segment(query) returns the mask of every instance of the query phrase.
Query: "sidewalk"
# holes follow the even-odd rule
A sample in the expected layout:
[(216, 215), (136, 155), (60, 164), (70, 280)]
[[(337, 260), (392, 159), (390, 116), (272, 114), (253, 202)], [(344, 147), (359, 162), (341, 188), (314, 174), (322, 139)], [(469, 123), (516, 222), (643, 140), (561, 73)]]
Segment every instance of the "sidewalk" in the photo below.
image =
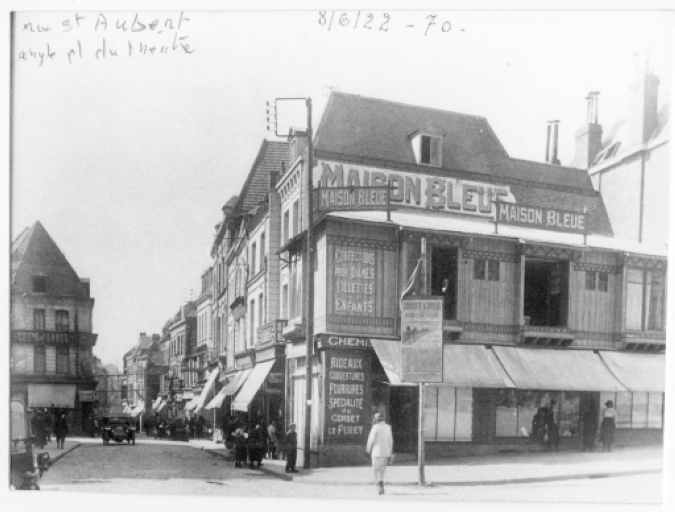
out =
[(55, 438), (42, 449), (36, 446), (33, 448), (34, 452), (38, 454), (48, 452), (50, 459), (50, 465), (52, 465), (69, 453), (77, 448), (82, 444), (77, 440), (69, 440), (66, 438), (63, 449), (57, 449)]
[[(661, 446), (648, 447), (620, 447), (609, 453), (596, 452), (592, 453), (574, 452), (505, 454), (456, 458), (434, 461), (425, 466), (426, 485), (454, 486), (498, 485), (609, 477), (655, 473), (661, 473), (663, 464), (663, 451)], [(369, 465), (350, 467), (320, 468), (305, 470), (298, 467), (299, 473), (291, 475), (285, 473), (285, 462), (281, 460), (265, 460), (261, 470), (284, 480), (308, 484), (349, 486), (372, 485), (372, 471)], [(390, 485), (418, 486), (418, 469), (416, 463), (398, 464), (394, 463), (386, 471), (386, 480)], [(208, 450), (214, 453), (224, 454), (224, 446), (213, 443), (191, 441), (190, 445)]]

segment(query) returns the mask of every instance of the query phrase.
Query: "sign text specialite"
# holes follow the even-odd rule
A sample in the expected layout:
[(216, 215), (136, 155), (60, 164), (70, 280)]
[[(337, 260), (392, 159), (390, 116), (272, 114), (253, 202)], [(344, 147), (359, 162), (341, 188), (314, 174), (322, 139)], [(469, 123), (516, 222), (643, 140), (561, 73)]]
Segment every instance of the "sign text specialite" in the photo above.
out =
[(358, 351), (326, 350), (325, 355), (325, 437), (326, 443), (345, 444), (362, 444), (367, 433), (371, 413), (371, 395), (369, 382), (370, 368), (370, 353)]

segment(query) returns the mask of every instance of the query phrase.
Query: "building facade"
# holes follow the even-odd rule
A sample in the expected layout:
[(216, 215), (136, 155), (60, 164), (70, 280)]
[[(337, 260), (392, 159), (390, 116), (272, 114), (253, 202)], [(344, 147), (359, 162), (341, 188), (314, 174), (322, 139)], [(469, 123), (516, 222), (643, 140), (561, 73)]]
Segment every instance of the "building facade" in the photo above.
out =
[[(663, 434), (666, 248), (615, 237), (603, 199), (585, 170), (510, 158), (484, 118), (348, 95), (333, 92), (316, 134), (314, 180), (317, 202), (314, 272), (314, 319), (311, 447), (312, 458), (322, 465), (360, 462), (373, 412), (383, 411), (392, 423), (396, 452), (415, 452), (420, 389), (403, 380), (416, 366), (420, 372), (436, 372), (424, 387), (425, 440), (434, 454), (515, 449), (531, 443), (533, 417), (540, 407), (551, 407), (564, 445), (580, 446), (581, 419), (590, 411), (600, 412), (605, 401), (612, 398), (618, 409), (618, 443), (660, 442)], [(301, 155), (279, 179), (283, 245), (281, 279), (282, 304), (288, 300), (286, 387), (289, 417), (303, 432), (306, 355), (302, 316), (303, 229), (306, 224), (306, 158)], [(402, 333), (401, 296), (413, 275), (413, 296), (443, 297), (442, 339), (433, 356), (403, 356), (402, 344), (415, 344), (410, 332)], [(363, 187), (389, 187), (394, 211), (383, 211), (386, 197)], [(293, 237), (297, 209), (300, 237)]]
[(198, 371), (197, 366), (196, 348), (197, 334), (197, 324), (196, 307), (194, 302), (189, 301), (178, 310), (169, 329), (169, 370), (170, 414), (175, 417), (184, 415), (187, 403), (194, 398), (193, 388), (196, 384)]
[(40, 222), (23, 231), (12, 244), (11, 319), (11, 399), (32, 410), (47, 409), (53, 413), (67, 411), (72, 433), (83, 432), (95, 409), (97, 380), (95, 373), (96, 361), (92, 352), (98, 336), (93, 332), (93, 312), (94, 300), (90, 295), (90, 280), (80, 278)]

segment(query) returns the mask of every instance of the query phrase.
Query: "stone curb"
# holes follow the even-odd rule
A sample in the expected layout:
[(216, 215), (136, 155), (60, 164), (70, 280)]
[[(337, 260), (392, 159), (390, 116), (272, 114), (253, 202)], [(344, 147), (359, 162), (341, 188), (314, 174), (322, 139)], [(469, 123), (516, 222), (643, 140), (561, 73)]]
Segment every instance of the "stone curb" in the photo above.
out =
[[(537, 483), (584, 479), (596, 479), (661, 473), (662, 469), (648, 469), (643, 470), (591, 473), (571, 475), (558, 475), (546, 477), (515, 478), (511, 479), (468, 481), (455, 481), (441, 482), (431, 481), (426, 483), (425, 487), (444, 486), (452, 487), (505, 485)], [(371, 481), (365, 482), (328, 482), (297, 479), (295, 483), (319, 485), (342, 486), (369, 486), (373, 485)], [(389, 486), (403, 486), (407, 487), (412, 486), (419, 486), (418, 482), (384, 482)], [(294, 478), (289, 477), (291, 481)]]
[(54, 465), (64, 457), (72, 452), (81, 446), (82, 446), (82, 443), (78, 443), (63, 452), (62, 452), (53, 458), (50, 459), (49, 469), (50, 468), (54, 466)]
[[(270, 476), (272, 476), (285, 481), (293, 481), (293, 477), (270, 469), (264, 466), (256, 469), (259, 471)], [(226, 455), (217, 450), (207, 449), (203, 449), (212, 455), (220, 457), (224, 459), (228, 459)]]

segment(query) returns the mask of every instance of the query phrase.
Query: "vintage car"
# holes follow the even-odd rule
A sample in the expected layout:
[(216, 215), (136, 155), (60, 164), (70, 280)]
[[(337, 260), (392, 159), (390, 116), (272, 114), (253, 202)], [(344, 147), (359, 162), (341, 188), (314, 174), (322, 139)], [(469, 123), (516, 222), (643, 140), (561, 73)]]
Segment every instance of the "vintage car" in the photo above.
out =
[(103, 444), (109, 444), (111, 440), (120, 443), (125, 442), (135, 445), (135, 439), (136, 431), (135, 420), (129, 414), (121, 414), (108, 415), (103, 417), (102, 422), (101, 433)]

